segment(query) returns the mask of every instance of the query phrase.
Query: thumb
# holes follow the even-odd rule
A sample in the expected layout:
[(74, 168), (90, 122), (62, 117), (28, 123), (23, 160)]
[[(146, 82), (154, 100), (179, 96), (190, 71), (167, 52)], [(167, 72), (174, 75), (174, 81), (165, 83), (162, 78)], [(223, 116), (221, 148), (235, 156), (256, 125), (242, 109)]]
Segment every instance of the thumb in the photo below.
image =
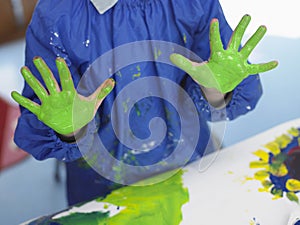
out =
[(98, 102), (99, 100), (101, 101), (112, 91), (115, 85), (115, 81), (111, 78), (110, 78), (106, 80), (98, 87), (98, 88), (95, 92)]
[(197, 65), (198, 63), (192, 61), (182, 55), (175, 53), (174, 53), (170, 55), (170, 61), (175, 65), (184, 71), (192, 76), (196, 74), (197, 74)]
[(179, 54), (170, 54), (170, 58), (171, 62), (184, 71), (188, 74), (198, 83), (202, 85), (206, 86), (206, 84), (211, 78), (212, 72), (208, 66), (207, 60), (200, 63), (192, 61), (185, 57)]

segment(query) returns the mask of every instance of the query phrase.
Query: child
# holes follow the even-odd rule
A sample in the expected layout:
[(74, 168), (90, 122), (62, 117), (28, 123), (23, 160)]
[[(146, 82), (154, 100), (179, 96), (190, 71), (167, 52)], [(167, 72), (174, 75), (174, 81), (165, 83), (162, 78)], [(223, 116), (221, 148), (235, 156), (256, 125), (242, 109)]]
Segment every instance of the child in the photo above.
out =
[[(225, 19), (218, 0), (194, 0), (189, 2), (182, 0), (119, 0), (106, 5), (96, 0), (71, 1), (67, 0), (41, 0), (37, 5), (26, 34), (26, 61), (22, 73), (26, 81), (23, 93), (24, 98), (14, 92), (12, 97), (21, 104), (21, 114), (15, 134), (15, 143), (40, 161), (49, 158), (56, 158), (66, 163), (67, 179), (67, 193), (69, 205), (89, 200), (97, 196), (105, 195), (121, 184), (130, 184), (140, 179), (184, 164), (201, 157), (206, 152), (213, 150), (207, 121), (233, 119), (248, 112), (254, 108), (262, 93), (259, 77), (254, 74), (272, 69), (278, 64), (273, 62), (249, 68), (237, 53), (243, 33), (249, 21), (249, 16), (244, 17), (233, 39), (229, 54), (220, 51), (222, 43), (226, 46), (232, 35), (232, 31)], [(252, 50), (262, 37), (265, 30), (263, 27), (260, 33), (250, 40), (242, 55), (245, 61)], [(191, 63), (186, 58), (199, 62), (203, 59), (203, 64)], [(163, 59), (171, 59), (180, 69)], [(182, 129), (187, 127), (187, 133), (181, 134)], [(78, 93), (73, 89), (72, 80), (77, 88)], [(32, 74), (42, 83), (40, 86)], [(221, 40), (218, 38), (219, 24)], [(135, 82), (140, 82), (135, 86), (130, 86)], [(60, 77), (56, 71), (56, 62)], [(143, 169), (148, 170), (143, 175)], [(188, 50), (196, 54), (190, 54)]]

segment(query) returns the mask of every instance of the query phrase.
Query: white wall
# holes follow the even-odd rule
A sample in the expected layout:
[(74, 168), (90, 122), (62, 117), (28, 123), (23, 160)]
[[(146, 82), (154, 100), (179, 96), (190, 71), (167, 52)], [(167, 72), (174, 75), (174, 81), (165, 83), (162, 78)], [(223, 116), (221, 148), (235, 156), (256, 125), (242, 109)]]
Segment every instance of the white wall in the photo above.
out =
[(223, 10), (228, 21), (231, 26), (235, 27), (240, 19), (244, 14), (248, 14), (253, 18), (246, 32), (252, 33), (256, 30), (259, 25), (266, 25), (268, 29), (268, 35), (271, 35), (283, 37), (288, 37), (295, 38), (300, 37), (300, 32), (299, 23), (300, 19), (299, 8), (299, 0), (287, 0), (283, 1), (271, 0), (220, 0)]
[(25, 44), (24, 40), (18, 40), (20, 41), (15, 41), (4, 45), (0, 45), (0, 97), (4, 98), (13, 104), (17, 104), (11, 99), (10, 94), (13, 89), (21, 93), (23, 86), (23, 78), (20, 72), (20, 68), (24, 65), (24, 58)]

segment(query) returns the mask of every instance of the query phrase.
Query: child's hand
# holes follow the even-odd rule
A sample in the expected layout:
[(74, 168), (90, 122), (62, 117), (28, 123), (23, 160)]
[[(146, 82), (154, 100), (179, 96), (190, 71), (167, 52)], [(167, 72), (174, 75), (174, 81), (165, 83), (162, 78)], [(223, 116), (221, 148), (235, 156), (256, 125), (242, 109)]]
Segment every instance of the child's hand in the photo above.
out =
[(38, 57), (34, 59), (34, 63), (41, 75), (45, 83), (47, 91), (43, 86), (34, 76), (27, 67), (23, 67), (21, 70), (22, 75), (28, 84), (30, 86), (41, 101), (41, 106), (14, 91), (11, 94), (14, 100), (37, 116), (37, 118), (58, 133), (64, 135), (71, 134), (83, 127), (92, 120), (98, 108), (103, 100), (111, 91), (115, 84), (113, 79), (108, 79), (91, 95), (87, 97), (78, 94), (74, 86), (72, 78), (68, 67), (62, 58), (57, 58), (56, 63), (58, 70), (61, 83), (61, 89), (59, 86), (51, 71), (43, 60)]
[(193, 62), (181, 55), (177, 54), (172, 54), (169, 59), (177, 66), (188, 73), (196, 82), (208, 88), (215, 88), (221, 92), (226, 93), (232, 90), (245, 78), (250, 75), (268, 71), (276, 67), (278, 63), (277, 61), (272, 61), (267, 63), (257, 64), (250, 64), (247, 62), (247, 58), (262, 38), (266, 32), (266, 26), (260, 26), (255, 33), (239, 51), (239, 49), (243, 35), (251, 19), (250, 15), (244, 15), (232, 35), (226, 50), (223, 49), (223, 45), (220, 36), (218, 19), (212, 19), (210, 27), (210, 40), (211, 54), (208, 62), (198, 63)]

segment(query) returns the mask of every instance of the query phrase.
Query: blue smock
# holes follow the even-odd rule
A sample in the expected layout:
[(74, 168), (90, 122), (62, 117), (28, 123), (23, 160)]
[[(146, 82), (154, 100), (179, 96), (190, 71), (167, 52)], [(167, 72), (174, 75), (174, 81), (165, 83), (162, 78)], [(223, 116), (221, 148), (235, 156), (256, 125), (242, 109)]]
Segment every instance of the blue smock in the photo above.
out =
[[(56, 57), (64, 57), (69, 67), (76, 87), (79, 83), (81, 78), (90, 67), (100, 56), (113, 49), (124, 44), (147, 40), (153, 40), (169, 42), (189, 49), (204, 60), (208, 60), (210, 54), (209, 39), (209, 31), (210, 21), (214, 18), (219, 19), (221, 36), (225, 47), (233, 33), (223, 14), (221, 6), (217, 0), (121, 0), (104, 14), (100, 14), (89, 0), (72, 1), (68, 0), (39, 0), (26, 34), (26, 60), (25, 64), (43, 84), (42, 78), (33, 64), (32, 59), (36, 56), (41, 56), (53, 72), (59, 82), (55, 61)], [(148, 165), (158, 162), (173, 151), (180, 135), (179, 115), (171, 104), (158, 97), (150, 97), (142, 99), (132, 107), (128, 118), (133, 134), (142, 139), (149, 137), (149, 122), (154, 117), (161, 117), (166, 122), (166, 138), (152, 151), (134, 151), (122, 143), (115, 134), (111, 121), (111, 111), (114, 100), (120, 91), (132, 82), (150, 76), (163, 77), (177, 84), (185, 90), (193, 101), (198, 115), (200, 128), (195, 150), (190, 160), (194, 160), (202, 156), (209, 143), (210, 132), (207, 123), (213, 116), (219, 120), (231, 120), (254, 109), (256, 104), (262, 93), (261, 85), (258, 75), (252, 75), (241, 82), (232, 92), (231, 100), (224, 109), (215, 109), (211, 107), (204, 97), (198, 84), (182, 71), (173, 66), (147, 61), (133, 63), (111, 75), (116, 81), (116, 86), (102, 103), (94, 120), (94, 131), (86, 131), (95, 133), (103, 140), (103, 144), (115, 158), (132, 165)], [(15, 141), (19, 147), (30, 153), (38, 160), (53, 158), (66, 162), (67, 178), (67, 191), (68, 201), (70, 205), (91, 199), (108, 193), (119, 185), (100, 175), (83, 160), (82, 155), (77, 143), (70, 143), (61, 140), (53, 130), (45, 125), (26, 109), (21, 106), (21, 113), (15, 134)], [(115, 113), (121, 132), (124, 118), (123, 114), (127, 109), (125, 100)], [(22, 95), (36, 102), (41, 103), (32, 89), (25, 83)], [(166, 93), (172, 90), (166, 89), (158, 83), (152, 84), (148, 85)], [(93, 82), (85, 82), (85, 88), (95, 89)], [(98, 76), (108, 78), (105, 73)], [(198, 128), (191, 125), (190, 129)], [(83, 137), (81, 142), (87, 141)]]

